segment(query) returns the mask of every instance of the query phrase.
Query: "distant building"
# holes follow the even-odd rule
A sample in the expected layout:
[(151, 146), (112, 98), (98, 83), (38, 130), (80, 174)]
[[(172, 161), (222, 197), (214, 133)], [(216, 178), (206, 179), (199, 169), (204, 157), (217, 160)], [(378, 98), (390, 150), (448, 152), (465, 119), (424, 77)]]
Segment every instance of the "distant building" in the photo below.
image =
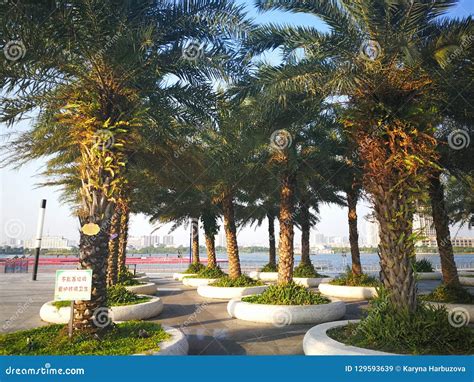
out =
[(225, 234), (223, 230), (220, 230), (218, 237), (218, 246), (222, 247), (226, 247), (226, 241)]
[[(43, 236), (41, 243), (41, 249), (62, 249), (69, 250), (74, 246), (75, 242), (61, 236)], [(35, 248), (36, 241), (35, 239), (25, 240), (25, 248)]]
[(150, 235), (146, 236), (142, 236), (143, 240), (143, 243), (144, 247), (154, 247), (160, 244), (160, 237), (158, 236), (153, 235)]
[(373, 220), (367, 220), (366, 223), (366, 245), (369, 247), (378, 247), (379, 243), (380, 243), (379, 230), (379, 226), (378, 222), (374, 217)]
[(422, 213), (415, 213), (413, 219), (413, 231), (418, 233), (425, 238), (436, 237), (436, 232), (432, 216)]
[(163, 236), (163, 245), (168, 246), (173, 246), (174, 244), (174, 237), (170, 235), (167, 235)]
[[(451, 242), (454, 247), (474, 247), (474, 238), (461, 237), (451, 238)], [(430, 247), (432, 248), (437, 247), (437, 242), (436, 237), (428, 237), (430, 238), (425, 238), (420, 240), (415, 244), (418, 246)]]

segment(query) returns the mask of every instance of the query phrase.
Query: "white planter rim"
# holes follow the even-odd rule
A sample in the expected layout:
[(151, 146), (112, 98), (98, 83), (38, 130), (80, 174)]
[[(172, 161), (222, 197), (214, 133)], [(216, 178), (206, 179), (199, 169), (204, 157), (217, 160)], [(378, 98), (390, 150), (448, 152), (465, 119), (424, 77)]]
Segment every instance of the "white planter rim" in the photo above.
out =
[(338, 320), (344, 316), (346, 311), (345, 303), (341, 301), (333, 301), (325, 304), (309, 305), (277, 305), (243, 302), (241, 297), (230, 300), (227, 306), (227, 310), (230, 316), (241, 320), (262, 323), (270, 323), (278, 327), (300, 324), (315, 324), (323, 322)]
[(138, 354), (134, 354), (139, 356), (148, 355), (160, 356), (169, 355), (175, 355), (173, 356), (182, 355), (187, 355), (189, 350), (189, 344), (186, 337), (183, 332), (179, 329), (173, 327), (165, 326), (161, 326), (167, 333), (171, 335), (171, 339), (159, 343), (160, 350), (156, 352), (150, 351)]
[(305, 355), (399, 355), (394, 353), (389, 353), (347, 345), (333, 339), (327, 335), (327, 331), (337, 327), (346, 326), (351, 323), (357, 323), (361, 320), (340, 320), (342, 321), (329, 322), (317, 325), (310, 329), (305, 335), (303, 341), (303, 347)]
[[(145, 319), (157, 316), (160, 314), (163, 309), (163, 302), (159, 297), (146, 295), (140, 295), (138, 296), (150, 298), (150, 301), (142, 302), (135, 304), (111, 306), (109, 309), (109, 315), (114, 322)], [(40, 316), (43, 321), (48, 322), (61, 324), (69, 322), (71, 309), (70, 306), (66, 307), (57, 308), (53, 305), (54, 301), (49, 301), (44, 303), (40, 310)]]
[(202, 285), (207, 285), (217, 280), (217, 279), (198, 278), (188, 277), (184, 277), (182, 280), (183, 285), (190, 287), (198, 287)]
[(373, 298), (377, 296), (377, 292), (375, 287), (351, 286), (347, 286), (335, 285), (327, 283), (320, 283), (318, 287), (319, 290), (323, 295), (336, 297), (340, 298), (357, 299), (368, 299)]

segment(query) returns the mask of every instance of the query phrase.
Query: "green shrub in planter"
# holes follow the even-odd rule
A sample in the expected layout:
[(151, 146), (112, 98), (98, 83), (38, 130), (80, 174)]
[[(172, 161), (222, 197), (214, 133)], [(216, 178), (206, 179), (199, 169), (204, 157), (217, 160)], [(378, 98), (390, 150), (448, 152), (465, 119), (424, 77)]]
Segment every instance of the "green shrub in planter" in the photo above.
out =
[(187, 269), (182, 273), (187, 274), (196, 274), (202, 271), (206, 268), (202, 263), (191, 263)]
[(294, 268), (293, 277), (302, 278), (315, 278), (328, 277), (318, 274), (315, 269), (313, 265), (309, 264), (300, 263), (297, 267)]
[(200, 271), (196, 276), (191, 276), (195, 278), (196, 278), (217, 279), (228, 275), (225, 273), (218, 266), (214, 268), (207, 268), (207, 267)]
[(271, 264), (269, 263), (265, 265), (260, 269), (260, 272), (277, 272), (278, 270), (278, 266), (275, 264)]
[[(140, 296), (134, 293), (129, 291), (122, 285), (116, 285), (111, 287), (107, 288), (107, 302), (109, 306), (115, 306), (132, 305), (146, 302), (151, 300), (151, 297)], [(69, 307), (72, 301), (56, 301), (52, 304), (58, 309), (65, 307)]]
[(428, 295), (420, 296), (422, 300), (444, 303), (472, 304), (474, 304), (474, 296), (466, 289), (460, 286), (448, 286), (444, 284), (441, 284), (430, 293)]
[(444, 307), (438, 308), (419, 304), (414, 314), (404, 310), (396, 309), (391, 303), (386, 292), (381, 288), (378, 297), (371, 302), (369, 309), (368, 316), (358, 323), (332, 329), (327, 333), (330, 337), (338, 341), (349, 345), (392, 353), (405, 354), (427, 354), (434, 355), (457, 354), (474, 354), (474, 331), (467, 327), (455, 327), (450, 324), (447, 311)]
[(349, 268), (345, 274), (336, 278), (330, 282), (331, 285), (350, 286), (373, 287), (377, 287), (381, 286), (381, 282), (377, 278), (370, 276), (366, 274), (357, 275), (352, 273), (352, 272)]
[(119, 272), (117, 282), (117, 284), (125, 286), (129, 286), (140, 285), (141, 283), (136, 279), (134, 274), (128, 270), (124, 270), (124, 271)]
[(271, 285), (263, 292), (261, 294), (243, 297), (242, 301), (251, 303), (273, 305), (314, 305), (330, 303), (330, 300), (318, 292), (314, 292), (304, 287), (293, 282), (285, 285)]
[(432, 264), (429, 260), (425, 259), (421, 259), (421, 260), (414, 261), (412, 264), (414, 271), (418, 273), (423, 272), (434, 272), (434, 269)]
[(209, 283), (210, 286), (223, 287), (248, 287), (264, 285), (261, 281), (255, 280), (245, 275), (242, 275), (236, 279), (232, 279), (228, 276), (226, 276), (222, 277), (210, 284)]

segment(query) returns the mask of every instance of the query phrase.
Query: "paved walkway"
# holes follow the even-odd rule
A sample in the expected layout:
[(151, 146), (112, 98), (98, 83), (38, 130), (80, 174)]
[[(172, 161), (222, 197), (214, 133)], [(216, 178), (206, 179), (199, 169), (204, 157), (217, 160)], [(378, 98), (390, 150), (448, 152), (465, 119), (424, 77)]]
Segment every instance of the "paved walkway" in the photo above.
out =
[[(207, 354), (211, 355), (222, 354), (246, 355), (303, 354), (302, 341), (305, 333), (313, 325), (299, 325), (283, 327), (276, 327), (271, 324), (252, 323), (231, 318), (226, 311), (227, 301), (206, 299), (198, 295), (195, 289), (186, 287), (181, 283), (165, 277), (150, 278), (157, 284), (157, 295), (162, 298), (165, 306), (160, 316), (151, 320), (167, 325), (181, 328), (187, 336), (190, 344), (190, 354)], [(31, 274), (0, 274), (0, 332), (7, 332), (47, 325), (39, 319), (39, 309), (45, 301), (52, 300), (54, 289), (54, 274), (40, 274), (36, 282), (31, 281)], [(364, 301), (347, 301), (347, 312), (344, 319), (360, 318), (368, 303)], [(438, 281), (423, 281), (419, 286), (419, 290), (423, 292), (431, 289), (437, 285)]]

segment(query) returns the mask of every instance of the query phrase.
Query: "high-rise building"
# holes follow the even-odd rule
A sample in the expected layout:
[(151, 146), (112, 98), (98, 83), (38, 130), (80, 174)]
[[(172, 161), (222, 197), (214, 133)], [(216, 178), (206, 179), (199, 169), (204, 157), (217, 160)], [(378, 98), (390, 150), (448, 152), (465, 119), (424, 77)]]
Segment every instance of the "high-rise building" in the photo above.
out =
[(415, 213), (413, 219), (413, 231), (420, 234), (424, 238), (431, 238), (436, 237), (436, 232), (432, 216), (424, 213)]
[(166, 246), (170, 246), (174, 245), (174, 237), (171, 235), (164, 235), (163, 238), (163, 244)]
[(144, 247), (153, 247), (159, 244), (160, 244), (160, 238), (159, 236), (151, 235), (145, 235), (147, 236), (143, 236), (143, 243)]
[(223, 230), (221, 230), (219, 231), (218, 240), (218, 246), (222, 247), (226, 247), (226, 241), (225, 234)]
[(367, 220), (366, 223), (366, 245), (369, 247), (376, 247), (378, 246), (380, 242), (379, 233), (379, 226), (378, 221), (374, 218), (371, 219), (373, 220)]

